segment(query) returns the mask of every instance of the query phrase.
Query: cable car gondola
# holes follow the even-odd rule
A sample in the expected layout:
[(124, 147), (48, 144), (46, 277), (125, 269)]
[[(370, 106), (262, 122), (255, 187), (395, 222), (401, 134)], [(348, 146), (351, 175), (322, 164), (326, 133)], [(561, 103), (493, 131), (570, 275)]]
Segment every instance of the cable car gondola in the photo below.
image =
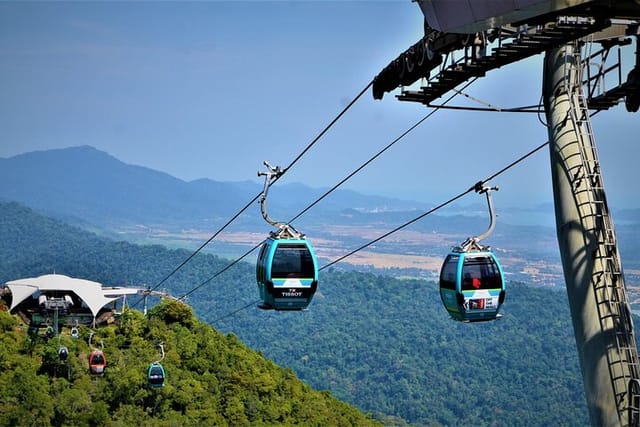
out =
[(303, 238), (282, 237), (274, 233), (263, 244), (258, 257), (256, 274), (260, 295), (263, 301), (262, 308), (272, 308), (278, 310), (298, 310), (307, 308), (317, 288), (318, 278), (317, 262), (313, 249), (308, 241)]
[(504, 274), (498, 259), (488, 246), (483, 246), (478, 243), (490, 234), (495, 226), (495, 217), (490, 192), (498, 187), (489, 188), (477, 183), (476, 188), (477, 193), (486, 193), (491, 219), (490, 225), (487, 231), (479, 236), (468, 239), (459, 246), (452, 249), (445, 259), (440, 274), (440, 295), (444, 306), (453, 319), (468, 322), (493, 320), (500, 317), (499, 311), (505, 297), (505, 287)]
[(63, 362), (67, 360), (69, 355), (69, 351), (67, 347), (65, 346), (63, 346), (59, 348), (58, 351), (59, 360)]
[(62, 340), (62, 336), (60, 333), (58, 336), (58, 344), (59, 348), (58, 349), (58, 353), (59, 361), (62, 362), (66, 362), (69, 356), (69, 349), (65, 346), (63, 346), (61, 342)]
[(318, 265), (314, 250), (307, 239), (289, 224), (279, 223), (270, 219), (266, 211), (266, 200), (269, 186), (284, 172), (278, 167), (273, 167), (264, 162), (269, 172), (258, 172), (258, 176), (266, 175), (264, 188), (261, 199), (261, 209), (263, 218), (270, 224), (279, 228), (278, 232), (272, 232), (262, 245), (257, 261), (256, 276), (260, 297), (263, 301), (259, 308), (281, 310), (301, 310), (307, 308), (317, 288), (318, 280)]
[(165, 384), (165, 371), (162, 365), (158, 362), (154, 362), (149, 366), (148, 373), (148, 384), (152, 387), (163, 387)]
[(147, 378), (149, 386), (155, 388), (164, 387), (165, 383), (166, 374), (164, 369), (160, 362), (165, 356), (163, 345), (163, 342), (158, 345), (161, 349), (162, 354), (161, 359), (150, 364), (147, 374)]
[(104, 373), (104, 370), (107, 364), (106, 358), (102, 350), (93, 350), (88, 359), (89, 361), (89, 365), (90, 373), (99, 375)]
[[(96, 349), (94, 348), (90, 354), (88, 358), (89, 366), (89, 370), (91, 374), (98, 375), (102, 375), (107, 364), (106, 356), (102, 350)], [(95, 333), (92, 331), (90, 333), (88, 343), (91, 348), (92, 346), (92, 338)], [(101, 342), (101, 347), (104, 348), (102, 341)]]

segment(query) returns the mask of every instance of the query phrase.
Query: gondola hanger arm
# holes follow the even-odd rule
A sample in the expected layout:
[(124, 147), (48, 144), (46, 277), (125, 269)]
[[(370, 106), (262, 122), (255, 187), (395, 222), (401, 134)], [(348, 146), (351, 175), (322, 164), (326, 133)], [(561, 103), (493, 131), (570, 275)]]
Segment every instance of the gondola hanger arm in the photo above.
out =
[(484, 247), (478, 243), (489, 236), (493, 231), (495, 227), (495, 222), (496, 216), (493, 205), (491, 194), (492, 191), (499, 191), (499, 186), (487, 186), (484, 182), (480, 181), (474, 185), (473, 190), (479, 194), (485, 194), (486, 196), (490, 217), (490, 222), (487, 230), (483, 233), (477, 236), (469, 238), (464, 242), (462, 243), (461, 248), (465, 251), (472, 249), (482, 250)]
[(263, 161), (264, 165), (267, 167), (268, 171), (258, 171), (258, 176), (265, 176), (265, 181), (263, 191), (260, 198), (261, 212), (263, 217), (267, 223), (279, 229), (277, 232), (273, 233), (274, 237), (281, 238), (281, 237), (288, 238), (301, 238), (305, 237), (289, 224), (276, 221), (270, 218), (267, 212), (267, 208), (266, 204), (269, 187), (285, 172), (278, 166), (272, 166), (267, 161)]
[(160, 347), (161, 353), (161, 358), (156, 362), (154, 363), (158, 364), (165, 358), (164, 343), (162, 342), (157, 345)]

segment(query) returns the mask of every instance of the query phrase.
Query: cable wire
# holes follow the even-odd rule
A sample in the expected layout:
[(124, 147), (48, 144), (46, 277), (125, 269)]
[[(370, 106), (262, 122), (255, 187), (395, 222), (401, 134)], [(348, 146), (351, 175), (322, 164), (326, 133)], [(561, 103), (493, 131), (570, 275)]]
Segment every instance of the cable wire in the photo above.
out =
[(448, 205), (461, 198), (470, 192), (474, 191), (493, 179), (527, 158), (548, 144), (548, 141), (547, 141), (527, 153), (492, 175), (478, 182), (464, 192), (462, 192), (428, 211), (410, 220), (388, 232), (348, 253), (324, 266), (318, 270), (321, 271), (364, 249), (398, 231), (416, 222), (434, 212)]
[[(439, 110), (439, 108), (434, 108), (425, 116), (414, 124), (368, 160), (336, 184), (294, 217), (287, 223), (291, 223), (303, 215), (318, 203), (375, 160), (386, 151), (398, 142)], [(223, 269), (181, 297), (183, 299), (205, 285), (241, 260), (250, 254), (254, 250), (258, 248), (264, 241), (264, 240), (242, 256), (232, 262)], [(369, 85), (365, 90), (360, 93), (343, 111), (303, 152), (306, 152), (329, 128), (355, 101), (358, 98), (368, 89)], [(455, 93), (444, 101), (443, 105), (447, 103), (459, 94)], [(473, 83), (478, 78), (474, 78), (465, 85), (462, 90), (463, 90)], [(301, 156), (298, 156), (285, 170), (291, 167)], [(278, 179), (277, 176), (274, 181)]]
[[(353, 105), (356, 101), (364, 95), (371, 86), (373, 84), (373, 80), (366, 85), (366, 87), (342, 110), (318, 135), (287, 167), (283, 169), (283, 172), (281, 176), (296, 163), (297, 163), (304, 154), (328, 131)], [(273, 182), (277, 181), (277, 177)]]
[[(437, 206), (408, 221), (401, 225), (371, 241), (355, 249), (333, 261), (319, 268), (319, 272), (347, 258), (396, 232), (401, 230), (446, 206), (463, 197), (470, 192), (474, 191), (479, 187), (492, 180), (531, 156), (550, 143), (548, 140), (541, 144), (486, 178), (476, 183), (468, 189), (451, 198)], [(261, 301), (257, 301), (248, 304), (216, 319), (212, 323), (233, 315)]]
[[(303, 215), (314, 206), (350, 179), (375, 160), (381, 155), (398, 142), (429, 118), (450, 101), (458, 95), (456, 92), (443, 102), (442, 106), (434, 107), (429, 113), (419, 120), (387, 145), (380, 150), (374, 155), (327, 191), (321, 196), (290, 220), (289, 223), (294, 221)], [(474, 78), (465, 85), (462, 90), (463, 90), (473, 83), (478, 78)]]
[(217, 231), (205, 242), (188, 257), (170, 273), (155, 286), (151, 289), (154, 290), (160, 286), (187, 263), (196, 255), (215, 238), (244, 212), (250, 206), (261, 196), (258, 194), (250, 201)]
[[(435, 108), (401, 134), (390, 143), (336, 184), (308, 206), (287, 222), (291, 223), (303, 215), (322, 200), (371, 163), (390, 148), (402, 139), (426, 120), (441, 108), (441, 106)], [(180, 301), (208, 283), (255, 250), (264, 242), (264, 240), (239, 258), (232, 262), (223, 269), (181, 297)], [(306, 152), (337, 120), (359, 97), (369, 89), (369, 84), (334, 120), (331, 124), (324, 129), (321, 133), (302, 153)], [(462, 92), (457, 91), (443, 102), (442, 107), (450, 101)], [(475, 78), (465, 84), (461, 90), (464, 90), (478, 79)], [(301, 156), (300, 154), (285, 170), (289, 169)], [(273, 184), (280, 176), (279, 174), (269, 186)]]
[(397, 227), (373, 240), (366, 243), (348, 253), (329, 263), (320, 268), (319, 271), (321, 271), (368, 247), (404, 228), (416, 222), (430, 214), (450, 204), (466, 195), (468, 193), (474, 191), (474, 187), (472, 187), (467, 190), (453, 197), (428, 211)]
[[(262, 192), (260, 192), (219, 229), (213, 235), (159, 282), (148, 290), (155, 290), (158, 288), (192, 259), (200, 252), (224, 230), (243, 213), (261, 196)], [(283, 169), (282, 173), (272, 181), (269, 185), (270, 186), (280, 178), (312, 148), (320, 139), (362, 96), (370, 87), (373, 83), (373, 79), (326, 127), (319, 133), (287, 167)], [(141, 298), (131, 306), (132, 308), (138, 305), (144, 299)]]
[(263, 301), (261, 300), (257, 300), (249, 303), (244, 306), (237, 309), (224, 315), (213, 320), (211, 323), (215, 323), (228, 317), (230, 317), (238, 313), (239, 312), (244, 310), (261, 302)]
[(241, 256), (230, 263), (222, 269), (206, 280), (179, 298), (181, 300), (183, 300), (190, 295), (220, 275), (239, 262), (260, 246), (266, 241), (264, 240), (246, 252)]

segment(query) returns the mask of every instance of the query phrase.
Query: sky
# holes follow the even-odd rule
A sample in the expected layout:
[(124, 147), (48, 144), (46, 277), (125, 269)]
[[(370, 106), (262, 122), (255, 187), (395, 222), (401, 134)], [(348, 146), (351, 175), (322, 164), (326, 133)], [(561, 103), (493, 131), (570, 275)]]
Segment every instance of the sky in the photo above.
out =
[[(379, 1), (42, 2), (0, 2), (0, 157), (6, 158), (30, 151), (89, 145), (106, 152), (124, 162), (158, 170), (187, 181), (203, 178), (225, 181), (257, 180), (264, 160), (283, 167), (289, 165), (392, 59), (422, 37), (424, 21), (418, 6), (410, 0)], [(547, 131), (536, 114), (493, 113), (439, 110), (342, 187), (368, 194), (383, 195), (439, 204), (463, 191), (547, 140)], [(423, 104), (398, 101), (393, 93), (374, 101), (370, 90), (283, 176), (281, 183), (299, 182), (312, 187), (332, 187), (430, 112)], [(613, 208), (640, 207), (635, 172), (639, 149), (640, 118), (620, 106), (592, 117), (608, 199)], [(542, 82), (542, 55), (491, 72), (464, 91), (482, 102), (504, 108), (538, 104)], [(549, 156), (545, 149), (493, 181), (501, 189), (494, 197), (495, 206), (535, 206), (552, 202)], [(482, 106), (476, 102), (458, 97), (450, 105)], [(468, 195), (469, 203), (482, 202), (481, 196)]]

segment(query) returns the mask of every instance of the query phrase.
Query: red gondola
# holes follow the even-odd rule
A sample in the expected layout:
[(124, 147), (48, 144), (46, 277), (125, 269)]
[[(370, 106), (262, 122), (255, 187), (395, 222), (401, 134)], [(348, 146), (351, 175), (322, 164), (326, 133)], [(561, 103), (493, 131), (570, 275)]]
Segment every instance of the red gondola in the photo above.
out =
[(103, 374), (106, 366), (107, 365), (107, 361), (103, 351), (99, 350), (93, 350), (88, 359), (90, 372), (92, 374)]

